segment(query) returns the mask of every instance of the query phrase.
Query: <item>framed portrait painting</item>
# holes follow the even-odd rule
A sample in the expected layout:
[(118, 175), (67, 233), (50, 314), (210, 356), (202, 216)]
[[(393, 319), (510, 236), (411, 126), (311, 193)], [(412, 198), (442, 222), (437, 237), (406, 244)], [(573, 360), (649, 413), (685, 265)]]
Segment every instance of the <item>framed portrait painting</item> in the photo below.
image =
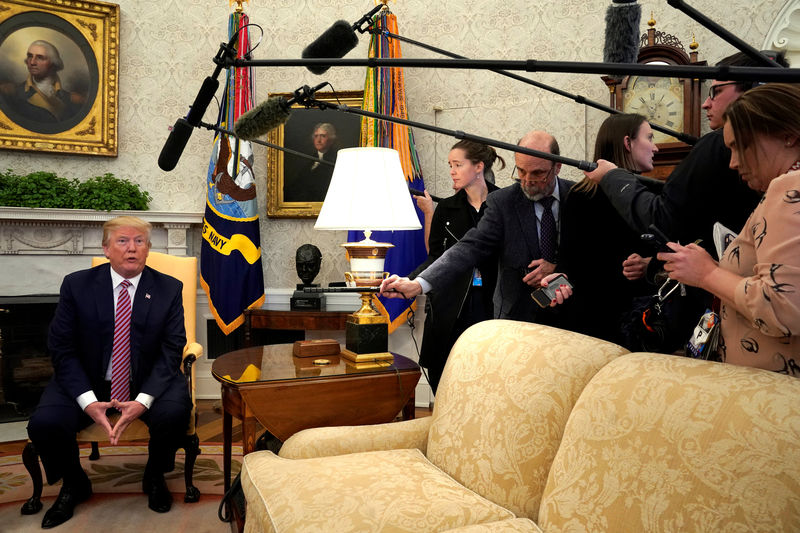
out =
[[(287, 123), (271, 131), (268, 136), (268, 142), (307, 155), (305, 157), (273, 148), (268, 149), (267, 215), (271, 217), (294, 218), (314, 218), (318, 215), (330, 182), (338, 149), (359, 146), (361, 117), (355, 114), (332, 110), (306, 109), (301, 106), (293, 106), (291, 115)], [(342, 104), (361, 109), (364, 91), (346, 91), (334, 93), (316, 93), (315, 99)], [(268, 96), (282, 96), (288, 99), (292, 97), (293, 93), (275, 93)]]
[(119, 5), (83, 0), (4, 0), (0, 5), (0, 148), (18, 150), (109, 156), (117, 156), (117, 122), (119, 35)]

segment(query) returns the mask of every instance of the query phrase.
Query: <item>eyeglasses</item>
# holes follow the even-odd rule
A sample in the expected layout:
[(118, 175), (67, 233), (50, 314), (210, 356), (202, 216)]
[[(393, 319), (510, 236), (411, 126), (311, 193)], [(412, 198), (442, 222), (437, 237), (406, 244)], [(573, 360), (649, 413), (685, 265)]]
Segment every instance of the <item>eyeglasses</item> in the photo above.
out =
[(734, 81), (729, 82), (721, 83), (714, 85), (710, 85), (708, 93), (708, 98), (713, 101), (720, 92), (720, 88), (725, 86), (738, 84), (740, 82)]
[(543, 169), (535, 170), (526, 174), (525, 177), (520, 177), (516, 176), (518, 168), (515, 166), (512, 171), (511, 179), (515, 182), (519, 182), (523, 181), (530, 182), (542, 182), (547, 181), (557, 165), (553, 164), (549, 169)]

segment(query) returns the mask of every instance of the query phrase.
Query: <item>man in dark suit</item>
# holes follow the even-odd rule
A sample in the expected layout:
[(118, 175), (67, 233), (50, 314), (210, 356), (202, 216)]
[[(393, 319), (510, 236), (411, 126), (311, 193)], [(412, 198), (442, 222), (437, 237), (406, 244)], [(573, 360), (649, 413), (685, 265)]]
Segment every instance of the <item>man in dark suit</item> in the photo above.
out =
[[(41, 458), (49, 485), (63, 478), (63, 485), (54, 504), (45, 514), (41, 527), (54, 527), (71, 518), (75, 506), (91, 496), (91, 484), (80, 464), (76, 433), (94, 422), (106, 430), (112, 445), (117, 445), (124, 429), (137, 417), (146, 422), (150, 429), (149, 456), (143, 479), (143, 489), (148, 495), (148, 506), (156, 512), (168, 512), (172, 501), (163, 474), (174, 469), (175, 453), (187, 429), (191, 410), (191, 399), (180, 369), (182, 352), (186, 343), (181, 282), (145, 266), (150, 247), (150, 224), (135, 217), (119, 217), (104, 224), (103, 250), (110, 263), (67, 275), (62, 284), (58, 306), (49, 330), (48, 345), (55, 372), (28, 424), (28, 434)], [(113, 411), (121, 414), (115, 424), (108, 418)]]
[[(381, 284), (381, 296), (410, 298), (434, 288), (441, 290), (456, 280), (460, 274), (493, 257), (498, 259), (498, 276), (493, 299), (495, 317), (554, 324), (553, 310), (543, 310), (529, 297), (532, 291), (540, 286), (543, 277), (554, 272), (557, 259), (554, 255), (557, 233), (547, 239), (547, 217), (552, 213), (556, 232), (560, 205), (573, 183), (558, 177), (561, 165), (546, 159), (515, 153), (515, 160), (518, 182), (487, 196), (485, 213), (476, 227), (467, 232), (461, 240), (412, 280), (393, 275)], [(542, 131), (531, 131), (519, 141), (520, 146), (552, 154), (559, 154), (558, 143), (552, 135)]]

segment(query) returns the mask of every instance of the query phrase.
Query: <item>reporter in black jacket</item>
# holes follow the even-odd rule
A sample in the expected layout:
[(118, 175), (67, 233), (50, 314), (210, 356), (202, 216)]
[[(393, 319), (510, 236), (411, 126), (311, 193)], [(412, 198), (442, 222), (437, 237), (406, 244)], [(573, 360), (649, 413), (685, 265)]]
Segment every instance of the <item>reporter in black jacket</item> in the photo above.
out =
[[(686, 157), (669, 175), (661, 192), (654, 192), (641, 183), (632, 172), (622, 169), (605, 160), (598, 161), (598, 169), (585, 175), (597, 184), (629, 226), (640, 233), (649, 233), (649, 225), (654, 224), (670, 239), (685, 244), (701, 239), (701, 245), (716, 258), (716, 253), (713, 241), (713, 228), (716, 221), (735, 232), (739, 232), (762, 196), (748, 187), (740, 178), (737, 171), (729, 168), (731, 153), (724, 143), (722, 134), (723, 114), (728, 106), (746, 91), (759, 83), (752, 81), (733, 82), (722, 80), (712, 80), (707, 99), (701, 104), (713, 131), (703, 136)], [(690, 288), (679, 313), (676, 346), (686, 343), (703, 311), (712, 305), (712, 296), (704, 291)], [(755, 60), (740, 52), (727, 57), (716, 64), (719, 66), (758, 66)], [(788, 66), (782, 53), (773, 58), (782, 65)]]
[[(457, 282), (441, 292), (433, 290), (428, 293), (425, 306), (426, 316), (419, 364), (427, 370), (427, 378), (435, 394), (449, 353), (458, 336), (470, 326), (493, 316), (492, 298), (497, 276), (497, 261), (493, 260), (479, 266), (460, 277)], [(477, 225), (485, 209), (485, 202), (487, 195), (498, 189), (487, 176), (493, 176), (491, 169), (495, 160), (499, 159), (503, 169), (505, 162), (496, 153), (494, 149), (484, 144), (463, 140), (453, 146), (447, 158), (455, 194), (439, 202), (432, 216), (428, 241), (429, 258), (410, 274), (408, 278), (414, 278), (463, 237), (466, 232)], [(431, 211), (432, 202), (426, 192), (426, 197), (418, 197), (417, 201), (423, 211)]]
[[(716, 257), (712, 235), (714, 222), (719, 222), (735, 232), (739, 232), (761, 196), (748, 187), (740, 178), (737, 171), (729, 168), (731, 154), (724, 144), (722, 136), (722, 117), (726, 107), (758, 82), (736, 82), (712, 80), (707, 99), (701, 104), (706, 113), (712, 132), (703, 136), (687, 156), (670, 174), (660, 194), (650, 190), (628, 170), (619, 169), (606, 161), (599, 162), (598, 169), (585, 175), (597, 183), (619, 213), (636, 232), (648, 233), (650, 224), (654, 224), (671, 239), (686, 244), (701, 238), (703, 248)], [(740, 52), (718, 61), (717, 66), (759, 66), (756, 61)], [(788, 67), (781, 53), (773, 59)]]

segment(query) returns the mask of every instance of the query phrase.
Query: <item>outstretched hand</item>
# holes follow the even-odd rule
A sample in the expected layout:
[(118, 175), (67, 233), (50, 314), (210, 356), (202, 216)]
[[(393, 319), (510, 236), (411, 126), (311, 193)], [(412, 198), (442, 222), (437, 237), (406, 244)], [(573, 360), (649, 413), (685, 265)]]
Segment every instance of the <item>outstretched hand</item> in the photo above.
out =
[(379, 291), (379, 295), (388, 298), (398, 298), (411, 299), (422, 293), (422, 287), (419, 282), (410, 280), (406, 277), (400, 277), (396, 275), (392, 275), (382, 281)]
[(137, 419), (146, 411), (146, 407), (142, 403), (135, 401), (120, 402), (112, 399), (111, 406), (119, 411), (121, 415), (111, 430), (109, 437), (112, 445), (117, 445), (121, 436), (125, 429), (129, 426), (131, 422)]

